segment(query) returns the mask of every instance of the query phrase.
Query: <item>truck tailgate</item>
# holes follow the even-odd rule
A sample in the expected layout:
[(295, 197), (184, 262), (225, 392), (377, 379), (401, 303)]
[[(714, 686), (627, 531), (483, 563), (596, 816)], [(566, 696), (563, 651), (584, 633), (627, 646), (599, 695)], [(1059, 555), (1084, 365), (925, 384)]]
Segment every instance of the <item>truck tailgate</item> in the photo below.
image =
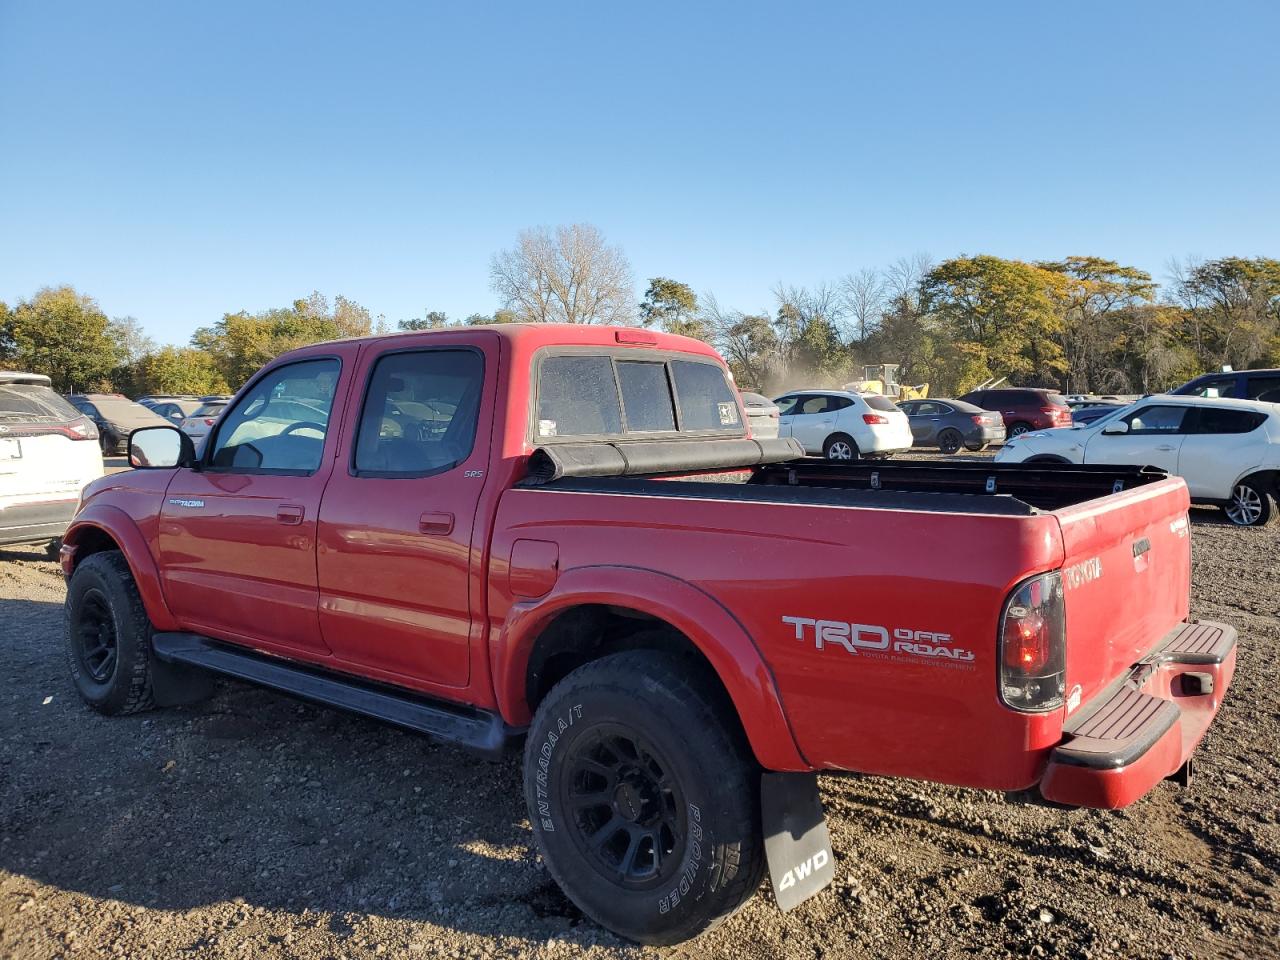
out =
[(1181, 478), (1172, 478), (1053, 512), (1060, 522), (1064, 551), (1063, 578), (1067, 636), (1066, 691), (1068, 716), (1123, 676), (1188, 615), (1190, 573), (1189, 496)]

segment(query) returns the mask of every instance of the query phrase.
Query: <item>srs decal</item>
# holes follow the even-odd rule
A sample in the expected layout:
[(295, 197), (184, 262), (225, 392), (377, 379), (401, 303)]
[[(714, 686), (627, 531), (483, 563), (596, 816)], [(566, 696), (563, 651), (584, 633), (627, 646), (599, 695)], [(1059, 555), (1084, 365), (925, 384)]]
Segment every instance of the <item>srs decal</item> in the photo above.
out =
[(794, 639), (804, 642), (813, 641), (816, 650), (821, 651), (830, 646), (837, 646), (850, 654), (877, 659), (922, 662), (964, 667), (971, 666), (975, 658), (973, 651), (955, 646), (949, 633), (932, 631), (802, 617), (784, 616), (781, 621), (794, 629)]

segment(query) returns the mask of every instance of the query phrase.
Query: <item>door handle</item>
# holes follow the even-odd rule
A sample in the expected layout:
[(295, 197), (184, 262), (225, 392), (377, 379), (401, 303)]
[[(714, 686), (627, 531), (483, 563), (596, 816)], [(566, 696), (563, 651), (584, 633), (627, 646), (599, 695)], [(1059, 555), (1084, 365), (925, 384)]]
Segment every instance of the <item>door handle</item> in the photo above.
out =
[(300, 524), (304, 517), (304, 509), (301, 505), (282, 504), (277, 507), (276, 517), (278, 522), (286, 524), (295, 525)]
[(436, 535), (447, 535), (452, 532), (454, 521), (454, 514), (445, 512), (428, 512), (422, 514), (419, 519), (419, 529), (421, 533)]
[(1172, 451), (1176, 448), (1172, 445), (1167, 444), (1163, 444), (1156, 447), (1157, 450), (1167, 452)]

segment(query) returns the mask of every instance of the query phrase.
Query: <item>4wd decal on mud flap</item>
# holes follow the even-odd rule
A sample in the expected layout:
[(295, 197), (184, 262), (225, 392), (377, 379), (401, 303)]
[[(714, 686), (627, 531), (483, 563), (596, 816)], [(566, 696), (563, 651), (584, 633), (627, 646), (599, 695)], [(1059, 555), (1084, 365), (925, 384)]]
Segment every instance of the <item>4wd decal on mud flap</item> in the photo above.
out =
[(838, 646), (850, 654), (885, 660), (913, 660), (960, 667), (971, 666), (975, 658), (973, 651), (955, 646), (949, 633), (865, 624), (802, 617), (784, 616), (782, 622), (794, 628), (794, 639), (804, 641), (812, 638), (816, 650), (821, 651), (828, 645)]
[(569, 708), (565, 716), (558, 719), (555, 728), (549, 731), (546, 738), (540, 748), (536, 776), (536, 805), (541, 829), (546, 832), (555, 832), (555, 826), (551, 816), (548, 789), (548, 777), (550, 762), (555, 746), (563, 733), (582, 717), (582, 707), (580, 703)]

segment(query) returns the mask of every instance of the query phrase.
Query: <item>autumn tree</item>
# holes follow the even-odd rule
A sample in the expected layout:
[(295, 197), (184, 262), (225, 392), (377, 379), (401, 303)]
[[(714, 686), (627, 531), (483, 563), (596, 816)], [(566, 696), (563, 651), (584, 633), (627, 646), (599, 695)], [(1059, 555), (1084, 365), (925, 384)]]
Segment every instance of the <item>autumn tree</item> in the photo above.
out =
[(925, 311), (937, 319), (947, 334), (976, 348), (972, 357), (991, 375), (1002, 375), (1024, 383), (1057, 384), (1067, 367), (1060, 339), (1064, 325), (1062, 305), (1068, 285), (1062, 274), (1023, 262), (986, 255), (949, 259), (930, 270), (921, 281), (921, 300)]
[(634, 317), (633, 288), (629, 262), (619, 247), (608, 245), (599, 229), (589, 224), (575, 224), (550, 230), (542, 227), (520, 231), (515, 247), (495, 254), (490, 264), (491, 287), (506, 308), (516, 313), (521, 320), (534, 322), (605, 323), (630, 323)]
[(135, 396), (146, 394), (189, 394), (193, 395), (224, 394), (230, 392), (230, 386), (216, 367), (213, 357), (201, 350), (191, 347), (164, 346), (143, 355), (131, 365), (131, 377)]
[(1242, 368), (1265, 358), (1280, 359), (1280, 260), (1260, 257), (1254, 258), (1226, 257), (1187, 265), (1175, 277), (1173, 295), (1182, 307), (1195, 352), (1210, 365), (1230, 364)]

